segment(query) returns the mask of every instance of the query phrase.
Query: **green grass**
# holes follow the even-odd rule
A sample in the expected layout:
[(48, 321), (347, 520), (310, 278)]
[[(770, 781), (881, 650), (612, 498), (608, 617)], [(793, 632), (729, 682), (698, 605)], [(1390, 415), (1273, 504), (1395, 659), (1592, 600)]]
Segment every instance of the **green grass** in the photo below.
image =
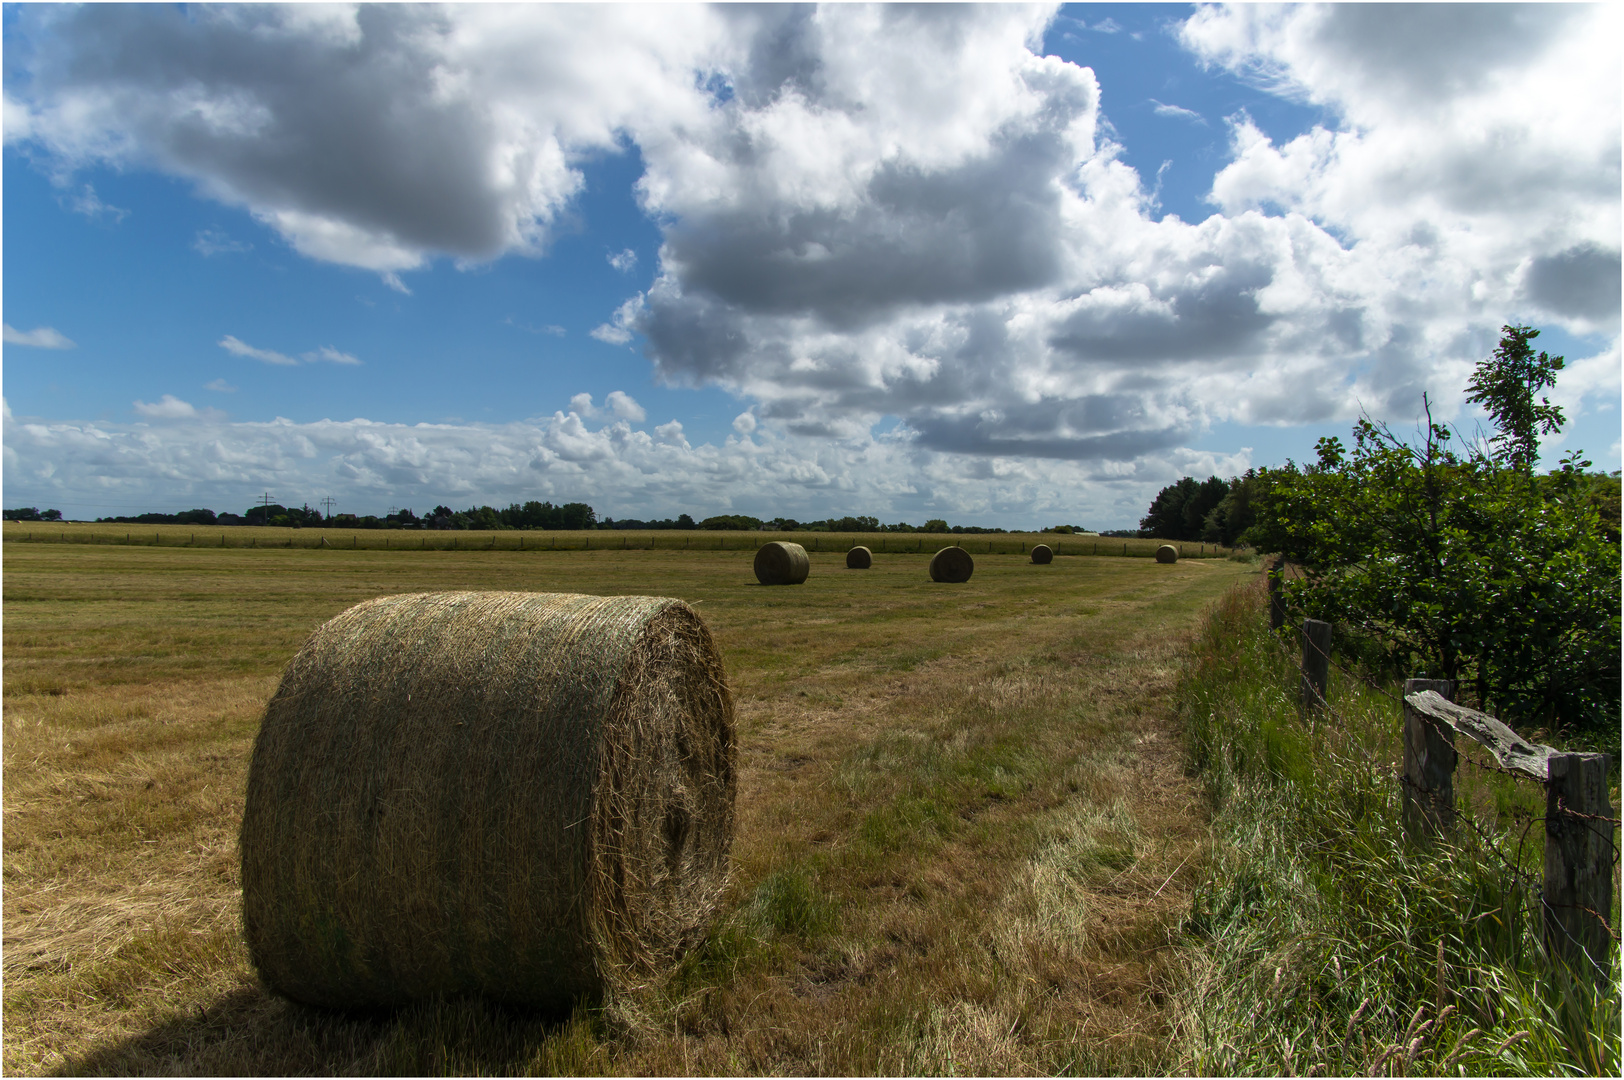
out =
[(1378, 689), (1335, 671), (1329, 695), (1335, 712), (1310, 724), (1297, 714), (1295, 657), (1265, 628), (1261, 590), (1252, 585), (1229, 596), (1209, 617), (1178, 695), (1190, 757), (1213, 805), (1215, 843), (1206, 881), (1197, 888), (1184, 930), (1192, 947), (1190, 967), (1178, 990), (1189, 1071), (1234, 1074), (1447, 1074), (1618, 1075), (1620, 1064), (1619, 994), (1593, 994), (1544, 956), (1536, 903), (1525, 883), (1539, 878), (1544, 837), (1525, 843), (1530, 819), (1544, 812), (1539, 788), (1465, 767), (1458, 772), (1458, 797), (1492, 842), (1518, 865), (1513, 870), (1464, 824), (1447, 841), (1420, 848), (1405, 838), (1393, 770), (1402, 753), (1397, 703)]
[[(849, 572), (828, 534), (817, 535), (806, 585), (765, 589), (750, 572), (756, 535), (702, 534), (740, 547), (609, 550), (509, 550), (520, 534), (486, 534), (496, 547), (449, 550), (301, 546), (315, 531), (232, 530), (253, 547), (198, 544), (138, 543), (88, 542), (106, 527), (78, 526), (84, 542), (61, 542), (7, 526), (4, 587), (5, 1065), (9, 1072), (132, 1073), (1158, 1073), (1176, 1062), (1168, 984), (1174, 936), (1200, 868), (1205, 824), (1199, 793), (1183, 774), (1169, 706), (1186, 639), (1201, 609), (1252, 570), (1221, 558), (1179, 562), (1063, 555), (1041, 568), (1020, 554), (977, 553), (974, 578), (959, 587), (928, 582), (927, 554), (877, 552), (874, 569)], [(680, 596), (697, 607), (718, 640), (739, 710), (739, 802), (732, 882), (711, 934), (670, 979), (612, 1003), (585, 1002), (568, 1017), (532, 1016), (468, 1002), (425, 1003), (393, 1014), (349, 1016), (304, 1009), (267, 995), (255, 980), (238, 932), (237, 836), (248, 751), (281, 668), (315, 626), (362, 599), (381, 594), (465, 588)]]

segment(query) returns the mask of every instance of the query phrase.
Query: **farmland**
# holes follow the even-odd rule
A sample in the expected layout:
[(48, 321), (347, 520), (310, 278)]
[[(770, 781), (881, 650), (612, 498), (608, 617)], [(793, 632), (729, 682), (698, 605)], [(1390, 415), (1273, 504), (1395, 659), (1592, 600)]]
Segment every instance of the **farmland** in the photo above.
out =
[[(1179, 957), (1171, 943), (1203, 865), (1203, 798), (1185, 774), (1169, 705), (1184, 642), (1200, 611), (1255, 568), (1219, 558), (1156, 565), (1153, 543), (1056, 536), (794, 536), (810, 549), (813, 573), (804, 586), (763, 589), (749, 571), (759, 533), (358, 533), (300, 530), (7, 525), (4, 552), (5, 1069), (14, 1072), (143, 1072), (1156, 1073), (1177, 1067), (1167, 995)], [(460, 1001), (365, 1017), (321, 1013), (273, 999), (257, 986), (240, 940), (236, 841), (249, 747), (281, 668), (316, 625), (369, 596), (450, 588), (672, 595), (694, 604), (717, 638), (737, 701), (740, 739), (739, 824), (732, 884), (713, 935), (669, 983), (566, 1017), (531, 1016)], [(957, 540), (977, 557), (968, 584), (931, 585), (925, 566), (935, 547)], [(844, 570), (844, 549), (858, 541), (875, 550), (873, 570)], [(1059, 558), (1042, 568), (1023, 557), (1034, 542), (1058, 543)]]

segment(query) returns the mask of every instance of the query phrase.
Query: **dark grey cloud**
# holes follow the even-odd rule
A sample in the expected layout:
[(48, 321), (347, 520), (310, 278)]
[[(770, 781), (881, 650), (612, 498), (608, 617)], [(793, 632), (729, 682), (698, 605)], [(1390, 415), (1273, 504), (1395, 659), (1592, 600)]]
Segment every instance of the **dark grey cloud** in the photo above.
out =
[(1325, 5), (1314, 27), (1314, 44), (1343, 68), (1343, 77), (1362, 83), (1365, 91), (1399, 99), (1412, 96), (1421, 105), (1473, 90), (1505, 68), (1515, 66), (1565, 29), (1579, 5), (1536, 3), (1338, 3)]
[(1236, 263), (1208, 268), (1212, 271), (1176, 291), (1164, 290), (1151, 294), (1159, 304), (1097, 310), (1085, 309), (1060, 322), (1050, 344), (1079, 361), (1104, 361), (1148, 363), (1202, 359), (1216, 361), (1256, 351), (1261, 337), (1276, 320), (1260, 309), (1256, 293), (1273, 279), (1273, 268), (1262, 263)]
[(355, 15), (360, 35), (352, 41), (322, 35), (285, 33), (281, 13), (273, 8), (184, 9), (166, 5), (88, 5), (64, 11), (37, 40), (28, 93), (41, 100), (89, 89), (128, 102), (123, 115), (144, 156), (248, 203), (336, 218), (361, 229), (387, 234), (405, 245), (473, 257), (496, 256), (510, 240), (511, 213), (490, 191), (487, 148), (494, 134), (479, 101), (441, 98), (435, 84), (435, 55), (424, 46), (450, 30), (434, 8), (362, 4)]
[(911, 419), (922, 447), (949, 453), (1087, 461), (1126, 462), (1182, 445), (1196, 432), (1188, 425), (1161, 426), (1146, 412), (1140, 395), (1090, 395), (1077, 398), (1013, 404), (995, 412), (976, 415), (944, 415), (927, 413)]
[(683, 220), (667, 228), (662, 256), (667, 269), (681, 278), (686, 297), (706, 295), (756, 313), (809, 314), (833, 326), (850, 328), (906, 305), (980, 301), (1049, 284), (1055, 279), (1061, 262), (1058, 180), (1070, 162), (1070, 149), (1054, 135), (1025, 133), (996, 139), (989, 153), (952, 169), (931, 171), (901, 160), (880, 164), (857, 205), (789, 211), (769, 204)]
[(1621, 251), (1586, 242), (1553, 255), (1535, 257), (1524, 277), (1524, 288), (1529, 298), (1549, 311), (1599, 322), (1616, 321), (1620, 315), (1621, 287)]

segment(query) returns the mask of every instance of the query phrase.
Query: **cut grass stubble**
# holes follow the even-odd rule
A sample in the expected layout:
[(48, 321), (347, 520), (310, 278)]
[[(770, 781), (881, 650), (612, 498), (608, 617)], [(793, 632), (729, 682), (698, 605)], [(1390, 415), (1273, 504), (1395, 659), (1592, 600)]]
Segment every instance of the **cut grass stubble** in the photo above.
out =
[[(1040, 570), (1018, 555), (978, 558), (974, 580), (947, 590), (922, 581), (923, 561), (876, 555), (869, 573), (845, 574), (842, 552), (813, 553), (813, 574), (794, 590), (755, 585), (748, 552), (427, 553), (14, 545), (7, 549), (5, 804), (5, 1066), (12, 1071), (128, 1072), (871, 1073), (1163, 1071), (1168, 1065), (1169, 936), (1188, 906), (1203, 837), (1199, 794), (1185, 781), (1167, 713), (1184, 631), (1200, 608), (1247, 570), (1238, 564), (1060, 557)], [(675, 595), (697, 606), (720, 645), (739, 707), (740, 773), (734, 868), (721, 919), (670, 981), (556, 1018), (455, 1001), (360, 1017), (318, 1012), (270, 998), (253, 980), (241, 942), (235, 842), (248, 749), (280, 668), (316, 624), (370, 595), (460, 588)]]

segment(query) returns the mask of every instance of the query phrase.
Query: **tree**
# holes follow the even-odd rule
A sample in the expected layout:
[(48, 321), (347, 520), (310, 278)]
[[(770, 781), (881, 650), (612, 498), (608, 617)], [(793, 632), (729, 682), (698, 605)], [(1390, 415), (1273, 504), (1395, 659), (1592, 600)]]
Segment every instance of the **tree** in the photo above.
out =
[(1202, 483), (1188, 476), (1160, 490), (1140, 524), (1140, 530), (1145, 535), (1170, 540), (1200, 540), (1208, 516), (1229, 493), (1230, 485), (1214, 475)]
[(1243, 476), (1230, 479), (1225, 496), (1203, 519), (1199, 540), (1234, 547), (1242, 536), (1255, 522), (1255, 496), (1259, 489), (1257, 469), (1250, 469)]
[[(1531, 398), (1551, 382), (1502, 380), (1495, 369), (1527, 342), (1521, 327), (1509, 329), (1494, 357), (1480, 362), (1472, 384), (1500, 387), (1493, 414), (1507, 424), (1489, 444), (1457, 447), (1453, 431), (1431, 418), (1430, 402), (1423, 397), (1426, 420), (1412, 443), (1366, 416), (1356, 426), (1351, 454), (1336, 438), (1319, 440), (1316, 465), (1259, 471), (1258, 518), (1249, 539), (1303, 567), (1304, 576), (1286, 582), (1287, 605), (1297, 613), (1339, 623), (1339, 633), (1365, 643), (1398, 673), (1426, 672), (1475, 687), (1479, 702), (1509, 716), (1617, 733), (1619, 713), (1620, 565), (1618, 545), (1608, 539), (1591, 498), (1585, 462), (1575, 453), (1534, 484), (1526, 471), (1528, 418), (1550, 417)], [(1524, 401), (1513, 400), (1515, 386), (1523, 387)]]
[(1526, 326), (1503, 326), (1503, 337), (1491, 358), (1479, 363), (1468, 385), (1467, 401), (1483, 406), (1500, 430), (1491, 441), (1499, 461), (1530, 476), (1538, 456), (1538, 436), (1557, 432), (1565, 421), (1561, 410), (1542, 397), (1536, 405), (1533, 395), (1555, 385), (1555, 373), (1564, 369), (1564, 357), (1550, 357), (1542, 350), (1536, 357), (1529, 342), (1541, 332)]

